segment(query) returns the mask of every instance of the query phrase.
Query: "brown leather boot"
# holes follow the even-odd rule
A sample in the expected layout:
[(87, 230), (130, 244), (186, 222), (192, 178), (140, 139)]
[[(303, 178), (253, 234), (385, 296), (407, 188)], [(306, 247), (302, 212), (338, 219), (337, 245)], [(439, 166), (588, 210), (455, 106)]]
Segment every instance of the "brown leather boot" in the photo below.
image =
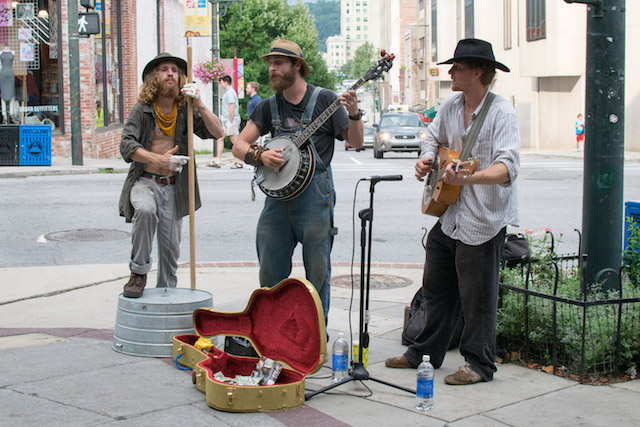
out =
[(141, 297), (146, 283), (147, 275), (140, 275), (132, 272), (129, 281), (125, 284), (123, 292), (123, 296), (131, 298), (137, 298)]

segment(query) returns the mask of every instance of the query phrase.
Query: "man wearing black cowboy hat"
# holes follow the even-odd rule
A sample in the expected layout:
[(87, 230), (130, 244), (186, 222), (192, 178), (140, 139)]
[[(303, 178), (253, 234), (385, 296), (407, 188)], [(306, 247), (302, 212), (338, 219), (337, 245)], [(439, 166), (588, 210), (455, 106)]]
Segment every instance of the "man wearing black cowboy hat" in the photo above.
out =
[[(444, 183), (462, 187), (457, 203), (448, 207), (428, 236), (422, 290), (426, 303), (427, 320), (423, 330), (404, 355), (387, 359), (385, 365), (392, 368), (414, 368), (420, 363), (422, 355), (429, 354), (435, 369), (441, 366), (461, 314), (464, 318), (464, 326), (460, 340), (460, 350), (467, 364), (444, 379), (446, 384), (463, 385), (492, 380), (495, 368), (496, 323), (499, 281), (499, 267), (507, 224), (517, 226), (518, 216), (516, 180), (519, 169), (519, 154), (520, 140), (515, 110), (506, 99), (490, 93), (489, 87), (495, 75), (495, 69), (510, 72), (506, 66), (496, 61), (490, 43), (476, 39), (465, 39), (458, 43), (453, 58), (438, 64), (451, 64), (452, 91), (460, 92), (449, 97), (441, 105), (436, 117), (427, 130), (427, 140), (423, 143), (421, 157), (415, 167), (417, 180), (422, 181), (431, 168), (438, 149), (442, 145), (460, 153), (478, 126), (473, 123), (480, 123), (479, 132), (471, 149), (471, 157), (477, 159), (477, 169), (472, 175), (454, 170), (454, 165), (461, 162), (457, 159), (445, 168)], [(483, 123), (481, 113), (485, 104), (487, 109)]]
[[(310, 144), (316, 154), (316, 168), (310, 183), (297, 197), (286, 201), (267, 197), (257, 228), (257, 248), (260, 265), (260, 286), (271, 287), (289, 276), (292, 266), (291, 258), (298, 241), (302, 244), (303, 255), (306, 277), (317, 289), (321, 299), (326, 321), (329, 309), (331, 268), (330, 256), (334, 235), (338, 232), (333, 223), (333, 214), (335, 195), (330, 165), (334, 150), (335, 139), (346, 140), (352, 147), (361, 147), (363, 143), (363, 126), (355, 92), (351, 90), (341, 95), (340, 102), (347, 108), (340, 108), (312, 135)], [(310, 71), (301, 49), (296, 43), (286, 40), (275, 40), (269, 52), (260, 58), (269, 63), (270, 86), (277, 94), (260, 102), (253, 111), (247, 124), (233, 147), (234, 156), (245, 159), (248, 164), (280, 168), (285, 164), (282, 149), (265, 149), (256, 143), (259, 137), (270, 132), (274, 138), (283, 131), (293, 132), (303, 125), (306, 117), (313, 121), (335, 101), (336, 95), (331, 90), (316, 88), (304, 80)]]
[[(125, 161), (132, 163), (123, 188), (119, 205), (120, 215), (125, 217), (127, 222), (132, 222), (132, 249), (130, 262), (131, 276), (122, 293), (126, 297), (136, 298), (142, 295), (152, 263), (151, 253), (154, 236), (157, 232), (158, 260), (157, 287), (177, 287), (176, 271), (180, 248), (182, 218), (189, 213), (188, 186), (188, 175), (180, 172), (188, 160), (187, 113), (186, 95), (193, 99), (193, 113), (194, 133), (201, 138), (216, 138), (223, 134), (221, 122), (204, 104), (195, 85), (186, 83), (187, 64), (184, 60), (163, 52), (146, 65), (143, 72), (143, 81), (137, 102), (132, 109), (122, 132), (120, 151)], [(199, 208), (201, 203), (196, 179), (195, 208)]]

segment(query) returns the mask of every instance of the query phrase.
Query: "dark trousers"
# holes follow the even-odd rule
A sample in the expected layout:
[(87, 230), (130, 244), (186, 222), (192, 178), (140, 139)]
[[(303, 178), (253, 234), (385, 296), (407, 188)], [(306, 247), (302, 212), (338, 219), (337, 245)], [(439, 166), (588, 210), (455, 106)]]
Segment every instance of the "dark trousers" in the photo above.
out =
[(496, 369), (494, 362), (495, 355), (497, 311), (499, 282), (499, 267), (504, 243), (506, 228), (502, 229), (494, 238), (478, 246), (470, 246), (448, 237), (442, 231), (439, 221), (431, 230), (428, 237), (423, 280), (423, 292), (426, 302), (427, 320), (423, 331), (405, 353), (405, 357), (416, 366), (420, 363), (423, 354), (429, 354), (435, 369), (441, 366), (461, 314), (464, 316), (464, 326), (460, 341), (460, 351), (471, 368), (487, 381), (491, 380)]

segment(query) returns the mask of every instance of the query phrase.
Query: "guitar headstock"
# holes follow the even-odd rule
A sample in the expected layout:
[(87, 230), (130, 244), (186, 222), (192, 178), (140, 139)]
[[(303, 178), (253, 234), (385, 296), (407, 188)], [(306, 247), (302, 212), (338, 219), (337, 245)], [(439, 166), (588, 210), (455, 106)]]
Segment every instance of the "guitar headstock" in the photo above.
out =
[(363, 78), (363, 82), (379, 78), (382, 72), (388, 72), (392, 67), (395, 56), (394, 54), (389, 54), (383, 49), (381, 52), (381, 58), (376, 65), (372, 66), (365, 74)]

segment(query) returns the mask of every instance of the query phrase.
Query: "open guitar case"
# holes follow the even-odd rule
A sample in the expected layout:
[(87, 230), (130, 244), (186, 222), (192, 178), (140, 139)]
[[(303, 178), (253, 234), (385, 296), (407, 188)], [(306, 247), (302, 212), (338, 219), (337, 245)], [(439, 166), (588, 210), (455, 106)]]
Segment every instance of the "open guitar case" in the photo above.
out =
[[(225, 312), (212, 309), (196, 309), (193, 315), (194, 329), (198, 335), (178, 335), (173, 338), (173, 356), (178, 364), (193, 369), (193, 381), (197, 389), (205, 394), (207, 404), (214, 409), (231, 412), (263, 412), (296, 408), (304, 403), (305, 387), (305, 375), (319, 371), (326, 359), (326, 340), (325, 323), (321, 301), (314, 286), (305, 279), (290, 278), (282, 281), (273, 288), (260, 288), (253, 292), (245, 310), (241, 312)], [(252, 386), (228, 384), (214, 379), (214, 374), (218, 372), (232, 378), (237, 375), (250, 376), (260, 358), (232, 355), (215, 347), (208, 353), (197, 348), (194, 343), (201, 337), (209, 338), (218, 335), (240, 336), (249, 340), (259, 356), (265, 356), (284, 365), (275, 385), (262, 385)]]

